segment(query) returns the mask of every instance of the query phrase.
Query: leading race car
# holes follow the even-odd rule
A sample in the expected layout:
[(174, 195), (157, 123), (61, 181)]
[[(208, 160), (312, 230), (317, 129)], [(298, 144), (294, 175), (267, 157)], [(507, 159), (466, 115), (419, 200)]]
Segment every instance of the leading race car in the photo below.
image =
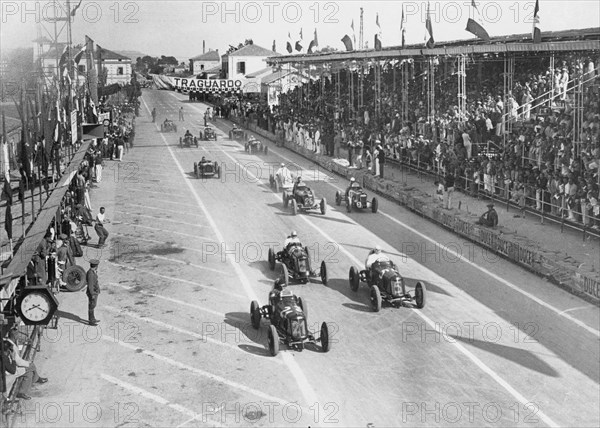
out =
[(230, 130), (229, 134), (229, 138), (232, 140), (241, 141), (245, 138), (245, 134), (244, 130), (235, 127)]
[(202, 140), (206, 141), (211, 140), (217, 141), (217, 135), (215, 131), (215, 129), (210, 126), (205, 126), (203, 132), (201, 129), (199, 136), (200, 140)]
[(261, 142), (261, 141), (257, 139), (254, 136), (250, 136), (245, 144), (245, 151), (251, 154), (258, 152), (263, 152), (265, 155), (268, 154), (268, 147)]
[(176, 124), (172, 121), (168, 119), (164, 119), (166, 120), (162, 123), (161, 124), (161, 132), (177, 132), (177, 128)]
[(404, 280), (397, 267), (388, 257), (380, 253), (380, 250), (374, 249), (369, 253), (369, 257), (379, 251), (380, 257), (375, 257), (375, 261), (369, 266), (365, 266), (365, 270), (359, 270), (353, 266), (349, 270), (349, 284), (352, 291), (357, 292), (360, 282), (366, 282), (370, 288), (370, 297), (372, 308), (375, 312), (380, 312), (382, 305), (382, 300), (397, 307), (409, 304), (415, 307), (421, 309), (425, 306), (426, 300), (426, 286), (420, 281), (415, 284), (414, 296), (406, 291)]
[(284, 189), (282, 196), (285, 209), (290, 205), (294, 216), (300, 211), (306, 211), (318, 209), (320, 210), (321, 214), (325, 215), (327, 208), (326, 199), (322, 198), (320, 202), (316, 202), (316, 197), (311, 189), (303, 183), (294, 186), (291, 193)]
[(321, 323), (320, 334), (318, 338), (308, 330), (307, 313), (307, 305), (305, 300), (296, 296), (288, 289), (283, 287), (281, 280), (277, 279), (272, 290), (269, 294), (269, 304), (260, 307), (257, 301), (251, 301), (250, 316), (253, 328), (259, 330), (261, 318), (267, 318), (270, 322), (268, 336), (268, 347), (272, 356), (276, 356), (279, 351), (280, 342), (294, 350), (302, 351), (306, 344), (320, 344), (322, 352), (328, 352), (331, 348), (328, 326), (326, 322)]
[(199, 145), (197, 137), (193, 136), (191, 133), (187, 132), (186, 133), (183, 137), (180, 137), (180, 147), (189, 147), (193, 145), (197, 148)]
[(347, 212), (350, 213), (353, 208), (362, 209), (371, 208), (372, 213), (376, 213), (378, 209), (378, 201), (376, 197), (374, 197), (369, 201), (366, 193), (362, 187), (357, 183), (354, 180), (347, 192), (347, 195), (339, 191), (336, 192), (335, 201), (337, 206), (340, 206), (342, 202), (346, 203)]
[(201, 161), (194, 163), (194, 174), (196, 178), (215, 177), (219, 179), (221, 175), (221, 168), (216, 161), (214, 162), (207, 160), (203, 157)]
[(269, 266), (272, 271), (275, 270), (276, 262), (280, 262), (282, 265), (283, 276), (286, 286), (289, 285), (289, 279), (300, 281), (302, 283), (308, 283), (310, 278), (319, 276), (323, 284), (327, 286), (327, 267), (324, 260), (321, 262), (319, 271), (312, 270), (311, 265), (310, 255), (307, 247), (303, 247), (298, 243), (292, 243), (279, 252), (275, 253), (273, 249), (269, 247), (268, 258)]

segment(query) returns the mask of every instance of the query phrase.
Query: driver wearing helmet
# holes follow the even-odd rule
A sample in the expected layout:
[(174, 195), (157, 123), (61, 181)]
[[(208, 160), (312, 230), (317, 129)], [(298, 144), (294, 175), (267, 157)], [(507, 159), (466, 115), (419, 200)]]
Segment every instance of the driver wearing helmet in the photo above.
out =
[(186, 137), (184, 138), (192, 137), (192, 135), (190, 131), (188, 130), (187, 129), (184, 137)]
[(200, 162), (202, 164), (206, 163), (206, 159), (205, 156), (203, 156)]
[(302, 177), (300, 176), (299, 175), (293, 187), (293, 194), (295, 195), (298, 188), (299, 187), (304, 187), (307, 185), (302, 181)]
[(287, 251), (288, 250), (293, 246), (297, 245), (301, 245), (301, 243), (298, 237), (297, 238), (297, 233), (294, 229), (284, 242), (284, 247)]
[(355, 189), (360, 189), (361, 187), (354, 177), (353, 176), (350, 180), (350, 183), (346, 190), (345, 195), (346, 195), (346, 199), (348, 199), (350, 190)]
[(284, 186), (288, 183), (292, 183), (292, 178), (291, 174), (289, 170), (285, 165), (285, 163), (281, 163), (280, 168), (276, 171), (275, 175), (279, 178), (281, 182)]
[(378, 245), (370, 251), (368, 256), (365, 262), (365, 268), (369, 272), (372, 265), (377, 262), (389, 262), (390, 260), (382, 251), (381, 247)]

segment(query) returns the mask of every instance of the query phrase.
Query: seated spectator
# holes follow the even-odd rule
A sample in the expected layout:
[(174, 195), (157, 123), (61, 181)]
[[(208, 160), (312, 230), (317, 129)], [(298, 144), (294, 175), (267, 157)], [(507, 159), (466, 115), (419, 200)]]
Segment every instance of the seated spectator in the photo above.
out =
[(2, 355), (3, 363), (6, 373), (6, 377), (7, 385), (17, 378), (23, 378), (17, 398), (26, 400), (30, 400), (29, 392), (34, 383), (41, 384), (46, 383), (48, 379), (40, 376), (34, 363), (22, 359), (19, 354), (17, 345), (10, 339), (4, 337), (4, 354)]
[(494, 204), (491, 203), (487, 205), (488, 211), (483, 214), (477, 222), (478, 225), (482, 225), (490, 227), (496, 227), (498, 224), (498, 217), (497, 213), (494, 208)]

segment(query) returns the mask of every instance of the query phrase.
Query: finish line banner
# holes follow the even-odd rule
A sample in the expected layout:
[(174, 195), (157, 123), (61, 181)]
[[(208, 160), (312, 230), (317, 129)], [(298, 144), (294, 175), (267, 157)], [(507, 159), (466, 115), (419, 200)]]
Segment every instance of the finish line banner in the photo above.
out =
[(175, 88), (184, 90), (206, 92), (242, 92), (242, 80), (224, 79), (204, 79), (176, 78), (172, 78)]

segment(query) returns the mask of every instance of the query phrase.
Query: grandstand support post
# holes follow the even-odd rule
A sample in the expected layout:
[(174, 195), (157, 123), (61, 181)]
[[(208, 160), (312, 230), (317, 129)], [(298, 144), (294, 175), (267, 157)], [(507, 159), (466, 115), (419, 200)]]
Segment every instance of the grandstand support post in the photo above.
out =
[(433, 125), (435, 114), (435, 62), (436, 58), (432, 56), (428, 61), (427, 86), (427, 100), (428, 120), (429, 124)]
[(381, 71), (382, 67), (380, 61), (376, 59), (374, 68), (375, 82), (375, 107), (374, 105), (376, 123), (380, 124), (379, 123), (381, 116)]
[(504, 57), (503, 90), (503, 106), (502, 119), (503, 123), (501, 127), (503, 144), (504, 149), (506, 147), (508, 134), (512, 131), (512, 120), (509, 114), (509, 107), (507, 103), (508, 96), (512, 94), (514, 71), (514, 56), (507, 52)]
[(337, 69), (336, 84), (336, 94), (335, 99), (336, 111), (338, 115), (338, 124), (341, 119), (341, 69), (339, 68)]
[(356, 121), (355, 100), (355, 92), (354, 94), (355, 89), (354, 84), (353, 71), (351, 67), (348, 67), (347, 70), (348, 79), (350, 84), (349, 87), (349, 92), (350, 110), (350, 114), (352, 122)]
[(364, 72), (365, 64), (363, 60), (360, 65), (358, 72), (359, 76), (359, 89), (358, 96), (359, 94), (358, 103), (358, 107), (359, 113), (360, 115), (360, 111), (364, 106)]
[(408, 101), (409, 93), (408, 95), (409, 81), (409, 69), (410, 65), (407, 60), (402, 60), (401, 63), (401, 105), (401, 118), (403, 125), (408, 122), (409, 114), (409, 105)]
[(466, 56), (461, 54), (458, 58), (458, 97), (459, 117), (459, 121), (463, 128), (466, 121), (467, 108), (466, 105), (467, 94), (466, 79)]

